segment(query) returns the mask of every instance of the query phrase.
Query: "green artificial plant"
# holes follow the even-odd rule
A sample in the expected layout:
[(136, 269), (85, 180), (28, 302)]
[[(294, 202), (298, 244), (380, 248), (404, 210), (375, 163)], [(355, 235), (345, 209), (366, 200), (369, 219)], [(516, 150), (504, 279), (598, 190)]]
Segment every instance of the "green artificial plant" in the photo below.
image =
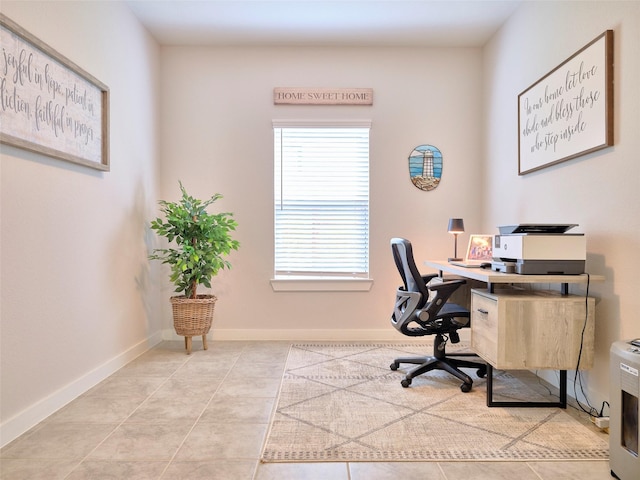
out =
[(217, 193), (205, 202), (188, 195), (181, 182), (179, 183), (183, 198), (178, 202), (169, 202), (162, 200), (159, 203), (165, 218), (157, 218), (151, 222), (151, 227), (157, 234), (166, 238), (170, 244), (175, 242), (176, 248), (155, 249), (149, 259), (160, 260), (171, 267), (170, 279), (176, 287), (175, 292), (183, 292), (187, 298), (197, 299), (197, 287), (201, 284), (209, 288), (211, 287), (211, 279), (222, 269), (231, 268), (231, 264), (222, 257), (239, 248), (239, 242), (231, 238), (230, 232), (236, 229), (237, 224), (231, 212), (212, 214), (205, 211), (208, 207), (223, 196)]

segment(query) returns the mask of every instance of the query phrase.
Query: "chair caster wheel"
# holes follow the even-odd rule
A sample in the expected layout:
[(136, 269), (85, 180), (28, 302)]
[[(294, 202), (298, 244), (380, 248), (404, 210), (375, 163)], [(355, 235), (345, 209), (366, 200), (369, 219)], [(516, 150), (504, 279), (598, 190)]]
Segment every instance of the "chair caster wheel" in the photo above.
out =
[(411, 379), (404, 379), (400, 381), (402, 382), (401, 383), (402, 387), (407, 388), (411, 385)]
[(392, 371), (396, 371), (399, 367), (398, 363), (395, 362), (390, 365), (390, 368)]
[(485, 377), (487, 372), (486, 367), (482, 367), (484, 368), (479, 368), (476, 373), (479, 378), (483, 378)]
[(472, 386), (471, 384), (463, 383), (460, 387), (461, 391), (465, 393), (470, 392), (472, 388)]

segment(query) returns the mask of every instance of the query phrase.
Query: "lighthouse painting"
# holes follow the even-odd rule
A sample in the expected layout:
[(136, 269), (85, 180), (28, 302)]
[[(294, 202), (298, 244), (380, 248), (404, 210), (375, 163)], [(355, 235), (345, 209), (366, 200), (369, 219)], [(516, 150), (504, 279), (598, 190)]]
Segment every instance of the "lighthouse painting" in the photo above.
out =
[(442, 154), (438, 148), (430, 145), (421, 145), (413, 149), (409, 157), (409, 170), (411, 181), (417, 188), (427, 191), (435, 189), (438, 185), (442, 174), (443, 162)]

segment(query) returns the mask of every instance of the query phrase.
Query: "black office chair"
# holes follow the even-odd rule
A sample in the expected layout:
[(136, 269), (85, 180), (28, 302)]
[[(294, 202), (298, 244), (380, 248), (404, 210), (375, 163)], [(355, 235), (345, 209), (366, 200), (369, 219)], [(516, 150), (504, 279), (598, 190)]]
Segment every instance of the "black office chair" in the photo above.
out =
[[(410, 336), (435, 335), (433, 356), (406, 358), (397, 358), (390, 366), (391, 370), (397, 370), (402, 363), (417, 364), (418, 366), (410, 370), (401, 382), (402, 387), (409, 387), (414, 377), (435, 369), (445, 370), (464, 382), (460, 387), (463, 392), (469, 392), (474, 381), (459, 368), (475, 368), (479, 377), (484, 377), (486, 373), (486, 364), (480, 361), (476, 362), (454, 357), (478, 356), (471, 353), (457, 353), (447, 356), (445, 350), (446, 342), (456, 343), (460, 341), (458, 330), (469, 326), (470, 312), (464, 307), (447, 301), (453, 292), (466, 282), (462, 279), (447, 281), (431, 286), (427, 285), (437, 274), (421, 276), (415, 264), (410, 241), (402, 238), (392, 238), (391, 243), (394, 260), (405, 285), (397, 289), (395, 305), (391, 320), (394, 327), (404, 334)], [(430, 291), (436, 295), (430, 299)]]

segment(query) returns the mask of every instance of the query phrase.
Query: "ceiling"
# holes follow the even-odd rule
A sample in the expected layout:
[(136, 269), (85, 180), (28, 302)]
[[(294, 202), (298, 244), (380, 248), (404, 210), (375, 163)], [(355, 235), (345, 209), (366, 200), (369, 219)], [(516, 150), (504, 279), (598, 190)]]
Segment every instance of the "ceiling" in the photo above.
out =
[(372, 46), (483, 46), (524, 0), (256, 0), (125, 0), (132, 11), (161, 45), (221, 45)]

